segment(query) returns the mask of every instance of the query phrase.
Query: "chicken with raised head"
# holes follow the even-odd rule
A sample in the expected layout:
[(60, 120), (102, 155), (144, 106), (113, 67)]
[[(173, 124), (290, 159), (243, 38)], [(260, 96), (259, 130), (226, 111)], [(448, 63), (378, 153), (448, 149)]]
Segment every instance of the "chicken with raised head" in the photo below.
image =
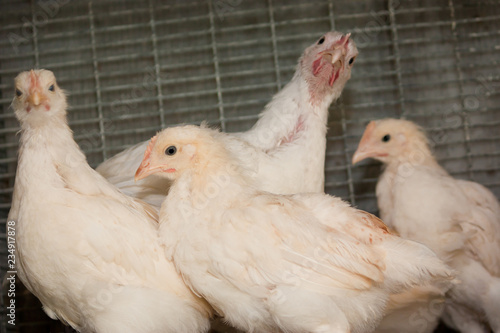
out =
[[(345, 35), (338, 32), (328, 32), (305, 50), (299, 61), (294, 77), (266, 106), (255, 126), (247, 132), (227, 134), (225, 141), (226, 147), (239, 157), (248, 167), (260, 188), (273, 193), (290, 194), (301, 192), (324, 192), (324, 170), (328, 109), (333, 100), (338, 99), (346, 83), (349, 79), (354, 61), (358, 54), (356, 46), (349, 34)], [(144, 200), (159, 207), (168, 191), (168, 181), (156, 176), (134, 183), (134, 174), (141, 161), (148, 142), (144, 142), (130, 148), (101, 164), (96, 170), (127, 194)]]
[(443, 284), (450, 284), (452, 272), (433, 252), (423, 245), (392, 235), (381, 220), (370, 214), (353, 208), (340, 199), (323, 194), (277, 195), (256, 189), (250, 173), (226, 145), (224, 134), (204, 127), (185, 126), (168, 128), (150, 141), (141, 164), (136, 173), (136, 180), (155, 174), (174, 181), (160, 211), (160, 237), (164, 244), (168, 258), (172, 259), (188, 285), (198, 294), (204, 297), (224, 319), (239, 329), (250, 332), (268, 332), (279, 330), (290, 333), (317, 332), (371, 332), (383, 316), (388, 295), (428, 281), (439, 281)]
[(457, 271), (457, 277), (461, 282), (453, 287), (448, 293), (444, 313), (444, 319), (446, 323), (464, 333), (480, 333), (489, 332), (488, 324), (495, 333), (500, 333), (500, 206), (496, 197), (487, 189), (478, 183), (453, 178), (437, 162), (431, 151), (426, 136), (420, 127), (410, 121), (394, 119), (386, 119), (369, 122), (353, 158), (353, 164), (367, 158), (374, 158), (385, 164), (384, 170), (377, 183), (376, 191), (381, 217), (403, 237), (426, 244), (453, 268)]
[(57, 84), (54, 74), (46, 69), (20, 73), (15, 80), (16, 93), (12, 105), (21, 126), (20, 148), (12, 206), (8, 219), (15, 222), (17, 254), (16, 265), (19, 278), (33, 294), (39, 298), (45, 311), (51, 318), (60, 320), (81, 332), (131, 333), (144, 332), (152, 333), (167, 332), (204, 332), (208, 330), (211, 309), (205, 301), (193, 294), (183, 281), (172, 262), (167, 259), (158, 237), (158, 223), (156, 209), (145, 203), (124, 195), (88, 165), (85, 157), (74, 140), (66, 118), (67, 103), (65, 93)]

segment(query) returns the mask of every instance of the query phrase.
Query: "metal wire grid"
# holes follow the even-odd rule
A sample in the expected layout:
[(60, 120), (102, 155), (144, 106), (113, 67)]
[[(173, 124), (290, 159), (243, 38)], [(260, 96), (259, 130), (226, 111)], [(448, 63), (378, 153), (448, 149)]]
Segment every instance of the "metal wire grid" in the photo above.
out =
[[(5, 223), (10, 204), (17, 157), (18, 126), (9, 107), (13, 94), (12, 79), (20, 71), (35, 67), (53, 69), (61, 86), (69, 91), (70, 112), (69, 119), (77, 140), (93, 166), (134, 143), (147, 139), (160, 128), (176, 123), (196, 123), (207, 120), (227, 131), (248, 130), (270, 97), (292, 78), (298, 56), (304, 48), (326, 31), (334, 29), (352, 32), (361, 52), (340, 102), (332, 107), (330, 114), (326, 168), (326, 191), (349, 200), (360, 208), (376, 212), (376, 203), (373, 192), (379, 170), (379, 165), (371, 161), (353, 168), (349, 161), (367, 121), (384, 117), (404, 117), (416, 121), (428, 129), (440, 162), (454, 175), (482, 182), (500, 196), (499, 97), (500, 2), (456, 0), (426, 1), (369, 0), (319, 1), (240, 0), (178, 1), (22, 1), (0, 0), (2, 11), (0, 33), (0, 200), (0, 255), (5, 256)], [(5, 273), (6, 261), (2, 259), (0, 266)]]

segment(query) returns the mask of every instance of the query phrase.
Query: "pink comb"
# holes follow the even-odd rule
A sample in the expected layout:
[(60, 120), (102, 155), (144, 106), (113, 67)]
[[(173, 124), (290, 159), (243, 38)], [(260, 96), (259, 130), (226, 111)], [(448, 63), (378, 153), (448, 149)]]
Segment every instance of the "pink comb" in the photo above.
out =
[(349, 34), (344, 35), (335, 43), (336, 47), (348, 45), (347, 44), (351, 35), (351, 33), (347, 33)]
[(150, 141), (144, 154), (144, 156), (143, 160), (145, 160), (149, 159), (156, 141), (157, 139), (157, 135), (156, 135), (152, 137)]
[(358, 146), (360, 147), (370, 140), (371, 136), (374, 131), (376, 127), (376, 125), (375, 121), (369, 121), (371, 122), (367, 125), (363, 135)]
[(37, 76), (33, 69), (32, 71), (31, 69), (30, 74), (30, 86), (31, 90), (37, 89), (39, 85), (39, 81)]

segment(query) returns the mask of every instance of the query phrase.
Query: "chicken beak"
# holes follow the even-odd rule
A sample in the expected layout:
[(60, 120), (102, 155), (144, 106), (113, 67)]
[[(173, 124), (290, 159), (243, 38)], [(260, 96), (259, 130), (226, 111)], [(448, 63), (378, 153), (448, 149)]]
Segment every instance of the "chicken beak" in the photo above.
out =
[(322, 53), (323, 58), (324, 57), (327, 55), (331, 57), (331, 59), (330, 61), (332, 65), (335, 65), (338, 61), (339, 63), (339, 67), (342, 67), (343, 65), (343, 60), (345, 53), (345, 49), (341, 48), (343, 49), (340, 49), (328, 50)]
[(365, 151), (358, 149), (361, 147), (358, 147), (352, 158), (352, 165), (354, 165), (359, 162), (367, 158), (371, 157), (371, 155), (369, 151)]
[(150, 160), (143, 160), (143, 161), (137, 170), (134, 179), (136, 181), (138, 181), (147, 177), (153, 174), (160, 173), (158, 172), (168, 173), (172, 173), (177, 171), (173, 168), (169, 168), (167, 165), (163, 164), (157, 165), (152, 165)]
[(28, 100), (29, 103), (34, 106), (39, 106), (42, 102), (46, 100), (46, 99), (45, 95), (40, 92), (36, 90), (29, 95)]
[(367, 126), (361, 139), (357, 149), (354, 154), (352, 158), (352, 163), (353, 165), (369, 157), (373, 157), (373, 150), (371, 146), (371, 137), (376, 125), (374, 121), (371, 121)]
[(335, 65), (338, 61), (338, 68), (342, 68), (344, 64), (344, 60), (345, 56), (347, 53), (346, 47), (351, 34), (349, 33), (341, 38), (337, 43), (332, 46), (332, 48), (324, 51), (321, 54), (323, 57), (327, 55), (331, 57), (330, 61), (332, 65)]
[(31, 105), (36, 106), (38, 106), (46, 100), (47, 98), (43, 92), (41, 91), (40, 86), (39, 80), (36, 74), (32, 69), (30, 72), (30, 93), (28, 97), (28, 101)]
[(152, 166), (150, 160), (148, 159), (149, 160), (144, 159), (141, 164), (137, 170), (135, 174), (134, 181), (138, 181), (160, 171), (161, 171), (161, 166)]
[(150, 175), (160, 171), (162, 166), (156, 166), (152, 165), (152, 157), (153, 149), (157, 140), (157, 136), (153, 136), (148, 145), (144, 154), (143, 160), (140, 165), (136, 172), (134, 177), (135, 181), (143, 179)]

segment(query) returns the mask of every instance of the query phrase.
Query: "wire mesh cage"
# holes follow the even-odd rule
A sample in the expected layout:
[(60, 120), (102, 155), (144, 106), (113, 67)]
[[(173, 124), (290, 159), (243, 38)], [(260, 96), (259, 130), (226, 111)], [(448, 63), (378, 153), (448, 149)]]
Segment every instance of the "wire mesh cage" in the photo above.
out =
[[(69, 121), (77, 141), (93, 167), (129, 146), (149, 138), (159, 129), (175, 124), (209, 122), (230, 133), (250, 128), (265, 105), (278, 90), (291, 79), (298, 59), (304, 48), (330, 29), (351, 33), (361, 51), (341, 99), (330, 108), (327, 154), (325, 168), (325, 191), (348, 200), (361, 209), (377, 213), (374, 190), (380, 167), (378, 163), (369, 162), (353, 167), (350, 160), (368, 120), (390, 117), (403, 117), (417, 122), (427, 130), (439, 161), (453, 176), (479, 181), (500, 197), (500, 65), (500, 2), (464, 0), (325, 0), (312, 1), (256, 0), (158, 1), (107, 0), (97, 1), (43, 0), (34, 1), (0, 0), (0, 246), (2, 278), (8, 269), (5, 232), (16, 168), (19, 126), (9, 106), (13, 96), (13, 79), (18, 72), (34, 68), (47, 68), (55, 73), (60, 86), (69, 93)], [(4, 302), (1, 327), (16, 331), (57, 331), (40, 318), (28, 319), (14, 327), (7, 325)]]

